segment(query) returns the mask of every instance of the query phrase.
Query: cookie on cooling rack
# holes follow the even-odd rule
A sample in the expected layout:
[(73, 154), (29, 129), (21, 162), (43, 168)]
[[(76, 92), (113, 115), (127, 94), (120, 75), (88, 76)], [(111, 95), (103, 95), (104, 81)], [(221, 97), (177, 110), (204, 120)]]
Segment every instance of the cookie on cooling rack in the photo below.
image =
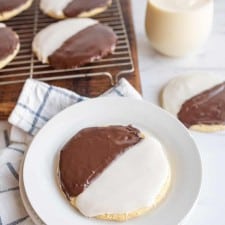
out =
[(225, 78), (214, 74), (201, 73), (199, 74), (192, 74), (187, 76), (182, 76), (175, 78), (168, 83), (163, 90), (162, 95), (162, 106), (167, 110), (173, 114), (187, 127), (194, 130), (205, 132), (212, 132), (221, 130), (225, 130)]
[(18, 36), (13, 30), (2, 23), (0, 23), (0, 69), (7, 65), (8, 63), (14, 59), (18, 52), (20, 47), (19, 37)]
[(69, 18), (74, 17), (90, 17), (100, 13), (104, 11), (111, 5), (112, 1), (113, 0), (41, 0), (40, 3), (40, 7), (43, 12), (44, 13), (51, 17), (59, 19)]
[(101, 24), (96, 20), (91, 19), (87, 18), (80, 18), (78, 19), (69, 19), (61, 21), (55, 23), (50, 25), (39, 32), (35, 37), (32, 44), (33, 52), (37, 55), (38, 59), (44, 63), (49, 63), (53, 67), (59, 69), (64, 69), (75, 68), (102, 58), (102, 57), (106, 56), (114, 51), (117, 41), (117, 37), (111, 28), (107, 26)]
[(0, 0), (0, 21), (3, 21), (8, 20), (13, 17), (19, 14), (30, 7), (33, 1), (34, 0)]
[(160, 142), (154, 137), (137, 129), (132, 126), (124, 126), (116, 125), (104, 127), (89, 127), (81, 130), (65, 145), (60, 153), (58, 175), (60, 188), (71, 204), (81, 212), (85, 217), (95, 217), (99, 219), (121, 221), (127, 220), (142, 215), (157, 205), (165, 196), (170, 185), (171, 175), (169, 163)]

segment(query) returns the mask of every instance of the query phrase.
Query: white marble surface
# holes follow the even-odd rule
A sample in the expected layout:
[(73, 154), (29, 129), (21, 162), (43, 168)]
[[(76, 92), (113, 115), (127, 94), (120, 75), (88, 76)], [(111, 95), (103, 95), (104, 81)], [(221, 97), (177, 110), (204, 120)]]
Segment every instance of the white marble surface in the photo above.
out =
[[(151, 47), (146, 37), (144, 27), (146, 0), (132, 0), (135, 26), (139, 55), (139, 63), (143, 90), (144, 98), (156, 104), (159, 104), (158, 98), (161, 88), (172, 78), (178, 75), (187, 73), (193, 71), (203, 71), (215, 73), (225, 77), (225, 0), (215, 0), (215, 13), (213, 30), (207, 43), (204, 47), (198, 54), (181, 59), (177, 59), (165, 57), (155, 52)], [(225, 139), (225, 133), (203, 134), (204, 133), (191, 132), (199, 148), (202, 160), (203, 168), (203, 180), (202, 187), (198, 203), (184, 222), (183, 225), (225, 225)]]

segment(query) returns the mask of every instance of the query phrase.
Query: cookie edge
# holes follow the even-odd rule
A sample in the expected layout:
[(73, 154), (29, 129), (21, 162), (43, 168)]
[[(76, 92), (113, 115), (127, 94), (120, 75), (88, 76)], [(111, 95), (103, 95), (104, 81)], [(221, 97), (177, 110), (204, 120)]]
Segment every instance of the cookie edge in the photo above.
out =
[(27, 2), (20, 6), (12, 10), (8, 11), (6, 11), (0, 14), (0, 21), (6, 21), (18, 15), (29, 8), (30, 8), (33, 2), (33, 0), (28, 0)]
[[(17, 46), (13, 53), (9, 55), (5, 58), (1, 60), (0, 61), (0, 69), (4, 68), (6, 66), (15, 58), (18, 53), (20, 49), (20, 42), (18, 42)], [(19, 41), (19, 38), (17, 34), (17, 33), (14, 32), (16, 36), (18, 39)]]

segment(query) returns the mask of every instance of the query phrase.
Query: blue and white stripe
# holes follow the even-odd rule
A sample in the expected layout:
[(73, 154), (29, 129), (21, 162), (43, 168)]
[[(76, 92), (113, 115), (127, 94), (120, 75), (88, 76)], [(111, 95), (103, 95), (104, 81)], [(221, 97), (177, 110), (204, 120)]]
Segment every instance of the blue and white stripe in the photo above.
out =
[[(74, 104), (82, 101), (88, 99), (88, 98), (79, 95), (69, 90), (49, 85), (45, 83), (32, 79), (28, 79), (25, 84), (17, 104), (10, 117), (9, 120), (10, 123), (20, 128), (31, 135), (35, 135), (45, 124), (46, 122), (59, 112), (68, 107)], [(132, 98), (141, 99), (140, 94), (130, 85), (128, 81), (123, 78), (119, 81), (118, 85), (105, 92), (102, 96), (132, 97)]]

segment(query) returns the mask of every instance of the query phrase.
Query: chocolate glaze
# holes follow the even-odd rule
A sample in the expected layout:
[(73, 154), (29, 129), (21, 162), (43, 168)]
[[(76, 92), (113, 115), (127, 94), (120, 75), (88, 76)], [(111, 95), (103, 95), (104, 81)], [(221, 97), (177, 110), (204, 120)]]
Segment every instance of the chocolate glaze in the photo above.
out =
[(69, 142), (65, 145), (60, 154), (59, 167), (60, 178), (61, 184), (62, 189), (68, 198), (77, 196), (89, 185), (91, 181), (99, 175), (118, 155), (123, 153), (130, 147), (138, 143), (141, 139), (140, 135), (140, 131), (135, 128), (131, 126), (109, 126), (107, 127), (96, 127), (86, 128), (77, 133)]
[(13, 53), (17, 47), (19, 42), (18, 36), (12, 31), (13, 30), (7, 27), (3, 27), (5, 28), (0, 28), (0, 60), (4, 59)]
[(29, 0), (0, 0), (0, 13), (10, 11), (15, 9), (26, 3)]
[(61, 69), (74, 68), (83, 65), (92, 61), (103, 57), (107, 55), (112, 52), (112, 48), (116, 45), (117, 38), (112, 29), (104, 25), (100, 24), (96, 24), (85, 29), (81, 31), (74, 35), (70, 38), (59, 48), (51, 55), (48, 58), (50, 65), (56, 68)]
[(184, 126), (190, 127), (193, 125), (203, 124), (208, 125), (225, 125), (225, 82), (222, 83), (218, 85), (217, 85), (212, 88), (201, 93), (188, 100), (183, 104), (179, 113), (178, 114), (178, 118), (186, 125)]
[(111, 2), (111, 0), (73, 0), (73, 1), (69, 3), (63, 11), (64, 15), (67, 17), (75, 17), (77, 16), (83, 12), (87, 12), (97, 8), (107, 7)]

